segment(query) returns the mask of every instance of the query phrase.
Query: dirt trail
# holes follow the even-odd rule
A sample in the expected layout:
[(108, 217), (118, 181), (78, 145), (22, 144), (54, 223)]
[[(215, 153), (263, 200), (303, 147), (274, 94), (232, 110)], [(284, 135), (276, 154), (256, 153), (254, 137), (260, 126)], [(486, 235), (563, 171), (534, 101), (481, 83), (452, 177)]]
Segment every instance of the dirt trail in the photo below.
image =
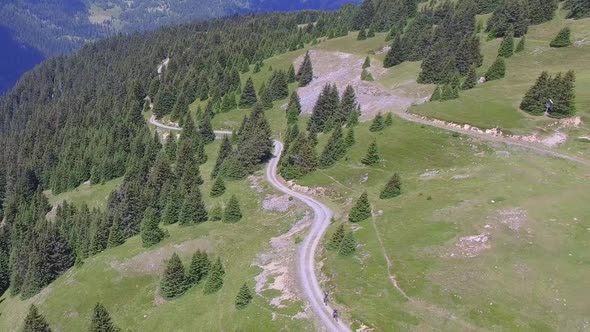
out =
[[(311, 208), (314, 212), (314, 216), (311, 228), (300, 247), (297, 262), (297, 269), (301, 285), (303, 292), (306, 296), (311, 308), (325, 329), (331, 332), (342, 331), (351, 331), (350, 327), (341, 320), (335, 321), (331, 316), (333, 309), (328, 305), (324, 305), (323, 300), (323, 292), (320, 287), (316, 273), (315, 254), (320, 241), (323, 237), (329, 225), (333, 212), (327, 207), (309, 196), (294, 191), (288, 188), (278, 176), (277, 171), (278, 162), (284, 147), (281, 142), (274, 140), (275, 152), (267, 167), (266, 174), (267, 181), (278, 190), (286, 194), (296, 198)], [(183, 130), (178, 127), (167, 126), (159, 122), (153, 115), (149, 122), (158, 127), (173, 130)], [(221, 131), (215, 131), (216, 135), (225, 135), (229, 132)]]

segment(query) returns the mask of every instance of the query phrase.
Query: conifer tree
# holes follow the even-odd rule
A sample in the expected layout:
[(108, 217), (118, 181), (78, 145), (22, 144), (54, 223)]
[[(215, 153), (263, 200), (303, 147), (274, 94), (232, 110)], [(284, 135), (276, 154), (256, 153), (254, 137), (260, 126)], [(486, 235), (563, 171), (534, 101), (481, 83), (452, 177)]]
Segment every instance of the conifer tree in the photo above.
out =
[(287, 77), (284, 71), (279, 70), (274, 72), (273, 71), (273, 75), (270, 81), (269, 87), (271, 92), (272, 100), (280, 100), (285, 98), (289, 96)]
[(514, 52), (514, 35), (513, 30), (511, 27), (507, 32), (502, 41), (499, 47), (498, 54), (499, 57), (508, 58), (512, 56)]
[(374, 78), (369, 70), (365, 68), (365, 69), (362, 70), (361, 75), (361, 80), (366, 81), (374, 81)]
[(566, 0), (564, 8), (570, 10), (566, 18), (570, 18), (579, 19), (585, 17), (590, 17), (590, 3), (585, 0)]
[(348, 122), (352, 114), (357, 112), (358, 104), (356, 98), (355, 92), (352, 86), (348, 85), (345, 89), (337, 113), (333, 118), (334, 125), (342, 125), (347, 124), (347, 127), (355, 124), (348, 124)]
[(239, 203), (236, 196), (232, 195), (226, 208), (225, 209), (223, 217), (223, 221), (227, 223), (235, 223), (239, 221), (242, 217), (241, 209), (240, 208)]
[(378, 152), (376, 140), (373, 140), (369, 146), (366, 155), (361, 161), (364, 164), (370, 166), (375, 164), (379, 162), (380, 158)]
[(357, 36), (357, 40), (365, 40), (367, 39), (367, 35), (365, 29), (361, 29), (358, 34)]
[(438, 85), (437, 85), (434, 90), (429, 100), (432, 102), (433, 101), (440, 101), (441, 99), (441, 87)]
[(550, 42), (550, 46), (554, 48), (566, 47), (572, 45), (571, 36), (570, 38), (571, 32), (570, 27), (566, 27), (559, 31), (559, 32), (554, 39)]
[(225, 272), (223, 265), (219, 257), (216, 262), (212, 264), (208, 277), (204, 285), (204, 294), (211, 294), (217, 291), (222, 288), (223, 284), (223, 279)]
[(191, 261), (187, 278), (190, 285), (195, 285), (199, 283), (206, 278), (209, 273), (211, 267), (211, 263), (207, 253), (198, 249), (193, 255)]
[(397, 35), (394, 40), (384, 59), (383, 64), (385, 68), (389, 68), (404, 62), (406, 58), (404, 46), (402, 42), (401, 36)]
[(212, 127), (211, 120), (209, 114), (206, 114), (199, 124), (199, 131), (203, 144), (208, 144), (214, 141), (216, 136)]
[(345, 145), (346, 147), (350, 147), (355, 144), (355, 136), (353, 127), (350, 127), (347, 132), (347, 134), (345, 140)]
[(367, 192), (363, 192), (352, 208), (349, 214), (349, 221), (354, 223), (359, 222), (365, 220), (371, 216), (371, 207), (368, 200), (368, 196)]
[(394, 173), (392, 177), (389, 180), (380, 194), (380, 198), (382, 199), (386, 199), (396, 197), (400, 195), (401, 193), (401, 179), (397, 173)]
[(365, 69), (371, 67), (371, 61), (369, 56), (367, 56), (362, 66), (362, 69)]
[(371, 132), (375, 132), (383, 130), (385, 128), (385, 124), (384, 119), (380, 111), (375, 117), (373, 120), (371, 125), (369, 129)]
[(488, 32), (494, 37), (504, 37), (512, 26), (515, 37), (520, 37), (526, 34), (530, 20), (529, 22), (527, 11), (527, 1), (523, 0), (502, 0), (501, 4), (497, 6), (487, 23), (486, 32)]
[(23, 332), (50, 332), (52, 331), (44, 316), (40, 314), (36, 306), (32, 304), (29, 308), (29, 312), (25, 318), (24, 323)]
[(230, 93), (227, 93), (223, 96), (220, 108), (221, 112), (228, 112), (237, 108), (238, 105), (237, 105), (235, 96), (233, 92), (228, 92)]
[(546, 104), (548, 100), (552, 97), (550, 86), (551, 86), (551, 78), (547, 72), (543, 71), (536, 81), (534, 85), (528, 90), (520, 104), (520, 108), (525, 111), (531, 114), (536, 115), (540, 115), (544, 113), (546, 109)]
[(552, 81), (552, 93), (554, 96), (554, 103), (551, 108), (549, 115), (553, 117), (561, 118), (575, 115), (575, 75), (574, 71), (570, 70), (563, 76), (560, 74)]
[(222, 164), (225, 159), (231, 155), (232, 151), (232, 146), (230, 140), (227, 136), (224, 136), (218, 152), (218, 156), (214, 167), (211, 174), (212, 178), (216, 178), (218, 174)]
[(248, 304), (252, 301), (253, 297), (249, 287), (248, 287), (246, 283), (244, 283), (242, 287), (240, 289), (236, 297), (235, 302), (235, 307), (238, 309), (242, 309), (248, 306)]
[(336, 126), (325, 147), (320, 157), (319, 162), (319, 166), (322, 168), (327, 168), (335, 164), (344, 155), (346, 146), (343, 137), (342, 130), (342, 126)]
[(313, 79), (313, 68), (311, 58), (309, 54), (309, 52), (306, 52), (304, 59), (297, 73), (297, 80), (299, 83), (299, 87), (304, 87), (308, 85)]
[(295, 71), (293, 64), (291, 64), (288, 70), (287, 77), (287, 81), (288, 83), (292, 83), (296, 82), (297, 79)]
[(105, 307), (101, 303), (97, 303), (94, 308), (90, 327), (88, 332), (119, 332), (122, 330), (115, 325), (111, 318), (109, 313)]
[(391, 126), (393, 124), (393, 120), (392, 113), (388, 113), (385, 118), (384, 124), (386, 125), (384, 126)]
[(141, 237), (143, 246), (148, 247), (152, 246), (160, 242), (164, 238), (165, 234), (163, 230), (159, 226), (159, 220), (155, 210), (149, 206), (145, 211), (140, 230)]
[(265, 109), (271, 109), (273, 106), (273, 101), (272, 94), (269, 87), (268, 87), (263, 83), (259, 91), (259, 94), (260, 98), (259, 102), (254, 105), (259, 104)]
[(371, 26), (367, 32), (367, 38), (371, 38), (375, 37), (375, 31), (373, 27)]
[(486, 81), (490, 81), (499, 79), (504, 78), (506, 69), (504, 59), (500, 57), (498, 57), (490, 67), (486, 73), (485, 76)]
[(468, 90), (474, 88), (477, 84), (477, 75), (476, 71), (474, 67), (472, 67), (469, 71), (469, 72), (465, 80), (461, 86), (462, 91), (463, 90)]
[(217, 197), (222, 196), (226, 189), (225, 184), (222, 178), (223, 177), (217, 177), (211, 189), (210, 196), (213, 197)]
[(459, 97), (458, 88), (457, 88), (451, 84), (446, 84), (442, 87), (442, 91), (440, 100), (443, 101), (449, 100), (456, 99)]
[(356, 14), (353, 18), (352, 23), (352, 29), (359, 30), (367, 28), (373, 20), (375, 13), (375, 8), (372, 0), (364, 0), (360, 7), (357, 9)]
[(190, 225), (204, 222), (208, 220), (208, 214), (199, 189), (198, 187), (194, 187), (185, 197), (184, 201), (179, 213), (179, 223), (182, 225)]
[(254, 84), (251, 77), (250, 76), (246, 82), (246, 83), (241, 96), (239, 104), (240, 108), (249, 108), (251, 107), (258, 101), (256, 93), (254, 86)]
[(162, 222), (165, 224), (173, 224), (177, 222), (179, 218), (179, 214), (183, 204), (183, 197), (178, 188), (172, 188), (168, 194), (167, 201), (163, 212), (162, 213)]
[(289, 103), (288, 104), (286, 112), (287, 122), (288, 124), (292, 124), (297, 123), (299, 116), (301, 112), (301, 106), (299, 97), (296, 91), (296, 90), (292, 92)]
[(121, 245), (125, 242), (125, 236), (123, 231), (123, 227), (121, 224), (120, 218), (117, 218), (113, 223), (109, 231), (108, 242), (107, 246), (108, 248), (112, 248)]
[(312, 172), (317, 168), (318, 164), (317, 158), (314, 146), (310, 139), (302, 131), (298, 136), (289, 146), (288, 150), (281, 159), (280, 170), (279, 168), (281, 174), (284, 178), (289, 180), (301, 177)]
[(331, 86), (327, 83), (324, 87), (317, 100), (308, 123), (308, 131), (317, 133), (326, 131), (329, 128), (330, 122), (339, 109), (339, 99), (337, 90), (335, 86)]
[(340, 248), (340, 246), (345, 234), (344, 225), (340, 224), (330, 238), (325, 247), (329, 250), (335, 250)]
[(356, 126), (359, 122), (359, 118), (361, 114), (360, 110), (360, 106), (358, 106), (355, 111), (350, 112), (347, 121), (346, 126), (351, 128), (352, 127)]
[(349, 256), (353, 254), (356, 250), (357, 244), (356, 240), (354, 238), (352, 231), (351, 231), (347, 233), (346, 234), (342, 240), (338, 253), (342, 256)]
[(223, 216), (223, 210), (221, 205), (217, 204), (210, 209), (209, 214), (209, 220), (214, 221), (218, 221), (222, 220)]
[(175, 134), (171, 133), (170, 133), (166, 139), (165, 150), (167, 156), (169, 160), (169, 161), (173, 162), (176, 158), (176, 151), (177, 149), (176, 138)]
[(163, 297), (168, 300), (176, 298), (182, 295), (187, 290), (188, 286), (187, 280), (184, 267), (178, 255), (174, 253), (169, 261), (168, 261), (160, 283), (160, 292)]
[(523, 51), (524, 51), (525, 46), (526, 36), (522, 36), (519, 41), (516, 47), (515, 52), (515, 53), (519, 53)]

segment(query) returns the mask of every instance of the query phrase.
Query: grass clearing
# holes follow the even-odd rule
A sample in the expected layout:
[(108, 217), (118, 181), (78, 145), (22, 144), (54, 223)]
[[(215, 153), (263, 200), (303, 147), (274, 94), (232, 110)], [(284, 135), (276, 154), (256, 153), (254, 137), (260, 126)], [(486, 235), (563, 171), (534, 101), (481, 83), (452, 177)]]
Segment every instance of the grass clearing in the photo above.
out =
[[(384, 244), (383, 254), (370, 219), (359, 223), (355, 235), (361, 246), (353, 258), (341, 258), (328, 251), (325, 272), (333, 277), (327, 287), (333, 287), (339, 302), (349, 308), (356, 326), (364, 324), (377, 330), (459, 330), (472, 329), (495, 330), (537, 330), (540, 326), (553, 330), (577, 330), (584, 324), (587, 293), (578, 287), (590, 277), (590, 258), (587, 249), (590, 244), (590, 212), (583, 203), (590, 199), (588, 169), (562, 160), (535, 155), (523, 150), (499, 145), (490, 146), (463, 136), (454, 137), (451, 133), (396, 120), (394, 125), (377, 134), (369, 133), (367, 123), (357, 130), (357, 142), (345, 160), (333, 168), (314, 173), (298, 182), (305, 186), (324, 186), (329, 194), (324, 200), (335, 210), (337, 219), (345, 220), (352, 203), (366, 189), (375, 213), (381, 214), (374, 223)], [(471, 258), (463, 256), (458, 244), (460, 238), (487, 233), (490, 245)], [(403, 183), (403, 196), (388, 200), (378, 200), (379, 193), (393, 171), (401, 174)], [(372, 138), (376, 137), (383, 163), (375, 167), (366, 167), (359, 162)], [(393, 263), (392, 269), (401, 287), (413, 300), (407, 301), (393, 287), (389, 278), (384, 252)], [(518, 230), (511, 230), (513, 219), (518, 219)]]

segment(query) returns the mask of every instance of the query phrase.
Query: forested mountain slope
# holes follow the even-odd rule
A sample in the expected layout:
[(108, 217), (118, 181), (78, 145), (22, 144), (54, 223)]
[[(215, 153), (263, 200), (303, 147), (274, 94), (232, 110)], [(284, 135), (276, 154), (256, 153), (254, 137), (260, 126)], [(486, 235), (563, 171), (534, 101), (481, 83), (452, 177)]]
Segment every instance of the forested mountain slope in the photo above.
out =
[[(95, 301), (105, 301), (123, 328), (220, 330), (240, 328), (262, 330), (309, 329), (309, 315), (300, 320), (301, 302), (267, 308), (278, 298), (274, 289), (255, 292), (254, 305), (240, 312), (252, 299), (253, 266), (267, 243), (290, 233), (284, 242), (294, 254), (302, 238), (287, 230), (290, 223), (310, 217), (287, 197), (279, 198), (260, 180), (261, 166), (272, 157), (272, 135), (286, 144), (277, 169), (294, 189), (316, 196), (336, 211), (327, 239), (318, 252), (324, 258), (325, 286), (347, 325), (422, 331), (442, 325), (449, 329), (549, 329), (563, 326), (573, 329), (583, 324), (585, 294), (575, 289), (590, 273), (585, 265), (587, 240), (587, 168), (505, 145), (503, 136), (489, 144), (472, 138), (466, 129), (443, 125), (454, 133), (429, 127), (427, 118), (412, 124), (388, 112), (404, 115), (411, 102), (392, 109), (398, 95), (415, 102), (439, 111), (448, 105), (490, 124), (490, 106), (469, 107), (461, 104), (473, 94), (510, 104), (509, 112), (521, 114), (511, 97), (533, 111), (524, 120), (566, 118), (586, 113), (587, 97), (576, 99), (574, 84), (588, 84), (587, 71), (575, 57), (586, 52), (587, 19), (569, 19), (575, 13), (584, 13), (584, 1), (569, 1), (563, 10), (553, 0), (501, 1), (472, 0), (423, 3), (411, 0), (367, 0), (359, 7), (346, 6), (336, 12), (303, 12), (232, 17), (109, 38), (86, 45), (76, 54), (51, 59), (26, 75), (6, 96), (0, 97), (0, 291), (4, 291), (0, 327), (19, 329), (29, 303), (36, 303), (58, 329), (86, 330)], [(157, 130), (148, 124), (152, 116), (183, 132)], [(234, 130), (231, 136), (215, 142), (214, 129)], [(389, 102), (364, 108), (372, 94)], [(556, 301), (546, 275), (564, 297)], [(588, 146), (562, 153), (582, 155)], [(562, 47), (548, 46), (557, 34)], [(500, 86), (511, 93), (486, 93)], [(546, 289), (537, 298), (528, 296), (537, 289)], [(534, 3), (547, 10), (527, 11)], [(553, 69), (548, 75), (537, 77), (545, 67)], [(515, 66), (530, 59), (536, 66)], [(516, 43), (523, 44), (517, 54), (511, 54)], [(556, 102), (546, 110), (547, 96)], [(515, 310), (526, 299), (528, 308)], [(281, 268), (289, 262), (267, 264)], [(263, 311), (265, 319), (251, 320)], [(372, 122), (359, 124), (361, 115)], [(60, 205), (56, 196), (69, 201)]]

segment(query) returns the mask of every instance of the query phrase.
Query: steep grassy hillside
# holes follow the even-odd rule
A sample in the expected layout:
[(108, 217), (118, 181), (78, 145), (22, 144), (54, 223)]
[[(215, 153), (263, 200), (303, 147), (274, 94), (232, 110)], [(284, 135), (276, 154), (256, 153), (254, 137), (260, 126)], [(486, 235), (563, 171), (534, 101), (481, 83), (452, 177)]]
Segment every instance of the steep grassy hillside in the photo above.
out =
[[(293, 277), (286, 273), (281, 282), (275, 285), (276, 272), (268, 271), (263, 275), (260, 266), (264, 260), (257, 255), (264, 254), (271, 258), (274, 252), (269, 242), (271, 238), (285, 233), (304, 216), (304, 209), (297, 205), (287, 204), (289, 210), (277, 212), (262, 209), (262, 202), (267, 196), (275, 193), (259, 174), (249, 180), (227, 183), (227, 192), (219, 198), (211, 199), (208, 194), (212, 185), (210, 175), (219, 145), (218, 141), (207, 147), (208, 161), (201, 169), (205, 183), (202, 189), (209, 209), (216, 204), (226, 204), (231, 194), (235, 194), (239, 199), (244, 217), (237, 225), (211, 221), (195, 226), (172, 225), (165, 228), (171, 235), (153, 248), (143, 248), (139, 237), (132, 238), (123, 245), (106, 251), (87, 260), (82, 266), (73, 268), (36, 296), (26, 301), (5, 294), (0, 301), (0, 331), (15, 331), (19, 330), (29, 305), (34, 302), (46, 317), (52, 328), (59, 331), (82, 331), (87, 329), (90, 323), (90, 316), (95, 302), (100, 301), (109, 309), (115, 322), (124, 330), (145, 331), (195, 331), (196, 326), (201, 331), (224, 330), (308, 330), (313, 322), (304, 319), (304, 305), (295, 294), (280, 298), (293, 287), (281, 284)], [(221, 257), (226, 271), (223, 288), (219, 292), (204, 296), (202, 284), (193, 288), (176, 300), (166, 301), (158, 295), (158, 288), (165, 261), (176, 251), (181, 257), (187, 268), (191, 256), (196, 249), (205, 250), (214, 257)], [(115, 188), (119, 180), (115, 180), (103, 185), (82, 185), (79, 189), (50, 198), (52, 202), (65, 199), (78, 204), (84, 203), (94, 206), (104, 206), (106, 199), (104, 193), (107, 188)], [(234, 305), (235, 297), (245, 281), (252, 290), (259, 283), (260, 292), (245, 310), (237, 310)], [(286, 237), (287, 246), (295, 244), (295, 237)]]

